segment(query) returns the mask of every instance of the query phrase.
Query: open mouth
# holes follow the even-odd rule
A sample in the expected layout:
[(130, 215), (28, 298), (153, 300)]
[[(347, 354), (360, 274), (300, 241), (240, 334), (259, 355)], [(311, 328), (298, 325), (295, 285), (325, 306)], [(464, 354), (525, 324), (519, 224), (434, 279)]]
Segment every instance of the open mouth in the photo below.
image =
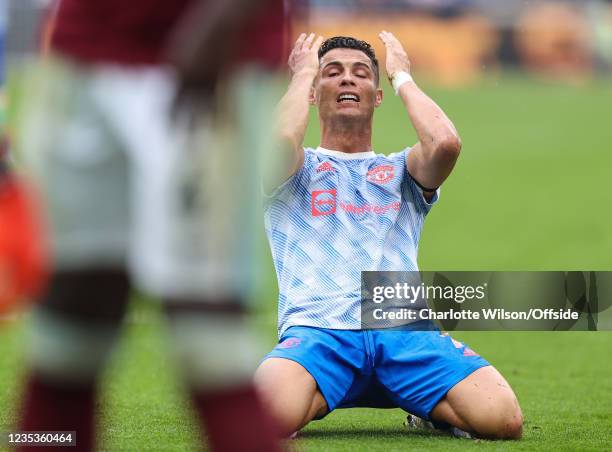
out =
[(337, 103), (358, 103), (359, 101), (359, 97), (357, 94), (351, 93), (342, 93), (338, 96), (337, 101)]

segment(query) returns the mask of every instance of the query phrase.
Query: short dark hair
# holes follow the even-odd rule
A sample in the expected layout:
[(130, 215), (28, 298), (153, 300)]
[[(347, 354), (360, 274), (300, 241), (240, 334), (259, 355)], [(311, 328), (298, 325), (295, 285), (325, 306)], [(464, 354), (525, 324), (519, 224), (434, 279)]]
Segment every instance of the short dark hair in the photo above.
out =
[(377, 84), (379, 80), (379, 65), (373, 47), (368, 42), (351, 37), (341, 36), (335, 36), (324, 41), (318, 51), (318, 56), (319, 60), (328, 52), (337, 48), (343, 48), (359, 50), (366, 54), (372, 62), (373, 67)]

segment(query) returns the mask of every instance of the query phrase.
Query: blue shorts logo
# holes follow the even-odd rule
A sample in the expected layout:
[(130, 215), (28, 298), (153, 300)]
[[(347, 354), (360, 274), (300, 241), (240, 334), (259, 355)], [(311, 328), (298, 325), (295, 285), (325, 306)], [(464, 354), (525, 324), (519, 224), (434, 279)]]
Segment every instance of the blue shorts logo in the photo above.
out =
[(292, 337), (285, 340), (281, 343), (277, 345), (277, 348), (283, 349), (287, 349), (296, 347), (300, 345), (302, 341), (300, 338), (299, 338)]

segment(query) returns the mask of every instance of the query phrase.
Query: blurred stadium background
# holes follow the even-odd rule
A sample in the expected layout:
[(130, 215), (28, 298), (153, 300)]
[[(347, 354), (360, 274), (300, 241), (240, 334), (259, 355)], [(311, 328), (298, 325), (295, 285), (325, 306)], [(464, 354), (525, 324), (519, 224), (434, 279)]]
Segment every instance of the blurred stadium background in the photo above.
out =
[[(563, 79), (585, 78), (594, 74), (608, 73), (612, 68), (612, 0), (542, 0), (520, 1), (494, 0), (290, 0), (304, 14), (297, 20), (295, 31), (307, 28), (328, 36), (339, 32), (356, 35), (375, 44), (380, 52), (376, 35), (382, 27), (394, 31), (406, 45), (415, 67), (433, 81), (453, 86), (472, 81), (481, 74), (497, 74), (500, 69), (522, 68), (530, 72)], [(38, 46), (37, 24), (52, 0), (3, 0), (8, 6), (9, 23), (7, 43), (8, 60), (20, 59), (35, 52)]]
[[(428, 218), (420, 248), (420, 266), (427, 270), (612, 270), (612, 185), (609, 175), (612, 166), (612, 1), (402, 0), (300, 0), (301, 13), (293, 31), (316, 31), (328, 37), (336, 34), (353, 35), (374, 43), (382, 65), (384, 54), (375, 35), (383, 28), (394, 32), (405, 45), (413, 64), (416, 81), (444, 108), (456, 124), (465, 145), (457, 168), (444, 186), (440, 202)], [(612, 345), (612, 333), (471, 333), (456, 333), (498, 367), (516, 389), (526, 417), (524, 441), (494, 445), (499, 450), (604, 450), (612, 444), (612, 363), (609, 358)], [(167, 358), (163, 326), (155, 306), (136, 296), (125, 337), (105, 381), (106, 395), (100, 406), (105, 429), (104, 450), (184, 450), (192, 447), (195, 435)], [(448, 450), (481, 447), (476, 443), (402, 432), (400, 411), (347, 410), (333, 413), (326, 421), (312, 424), (294, 445), (297, 450), (383, 450), (433, 448)], [(24, 319), (0, 319), (0, 405), (0, 430), (7, 430), (15, 419), (14, 402), (19, 389), (25, 337)], [(10, 70), (9, 89), (19, 86), (19, 63), (33, 56), (38, 46), (37, 24), (48, 2), (41, 0), (10, 0), (8, 12), (7, 59)], [(383, 79), (386, 98), (375, 119), (374, 150), (389, 154), (415, 142), (415, 136), (398, 99)], [(276, 283), (269, 255), (261, 263), (266, 270), (258, 297), (256, 322), (270, 348), (275, 343)], [(314, 111), (305, 144), (318, 145), (318, 127)]]

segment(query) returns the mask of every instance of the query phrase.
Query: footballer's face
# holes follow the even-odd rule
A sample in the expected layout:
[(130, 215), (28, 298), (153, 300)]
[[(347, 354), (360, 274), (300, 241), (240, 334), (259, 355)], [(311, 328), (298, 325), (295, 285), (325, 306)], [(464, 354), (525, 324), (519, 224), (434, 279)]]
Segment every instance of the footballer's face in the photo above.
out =
[(376, 75), (372, 62), (366, 54), (359, 50), (353, 49), (338, 48), (328, 51), (320, 60), (320, 66), (319, 73), (315, 81), (310, 100), (312, 104), (317, 105), (322, 121), (339, 117), (368, 119), (372, 119), (374, 108), (379, 106), (382, 100), (382, 90), (378, 89)]

